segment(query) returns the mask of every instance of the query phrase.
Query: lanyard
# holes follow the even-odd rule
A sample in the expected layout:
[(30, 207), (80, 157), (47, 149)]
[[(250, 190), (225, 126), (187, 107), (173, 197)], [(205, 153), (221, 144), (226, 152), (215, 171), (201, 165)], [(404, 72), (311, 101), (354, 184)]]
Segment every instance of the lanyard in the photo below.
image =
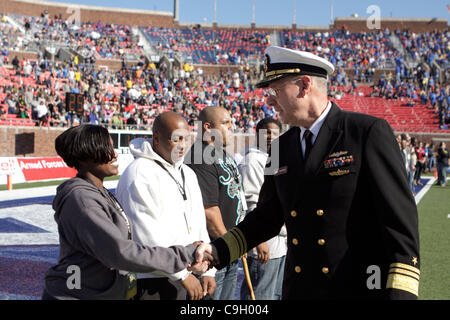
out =
[[(178, 181), (164, 166), (160, 161), (156, 160), (155, 161), (160, 167), (166, 171), (175, 182), (176, 183), (180, 193), (185, 201), (187, 201), (187, 197), (185, 189), (185, 178), (184, 173), (182, 167), (181, 170), (181, 174), (183, 182), (183, 185), (181, 185)], [(186, 216), (186, 212), (184, 212), (184, 217), (188, 233), (192, 233), (192, 229), (188, 222), (188, 220)]]
[[(100, 193), (104, 196), (106, 195), (107, 200), (109, 200), (119, 212), (126, 222), (128, 230), (128, 240), (132, 240), (132, 232), (131, 225), (128, 218), (123, 209), (120, 203), (115, 197), (108, 189), (103, 187), (103, 190), (99, 189)], [(77, 177), (82, 179), (90, 183), (95, 186), (91, 179), (88, 178), (77, 173)]]
[(113, 203), (120, 213), (125, 220), (128, 228), (128, 240), (130, 240), (132, 239), (132, 235), (131, 226), (129, 222), (128, 218), (125, 213), (121, 205), (117, 199), (115, 197), (109, 190), (105, 188), (106, 191), (109, 198)]
[(178, 181), (164, 166), (160, 161), (156, 160), (155, 161), (160, 167), (166, 171), (175, 182), (176, 183), (180, 193), (185, 201), (187, 201), (187, 197), (185, 189), (185, 178), (184, 173), (182, 167), (181, 170), (181, 174), (183, 182), (183, 185), (181, 185)]

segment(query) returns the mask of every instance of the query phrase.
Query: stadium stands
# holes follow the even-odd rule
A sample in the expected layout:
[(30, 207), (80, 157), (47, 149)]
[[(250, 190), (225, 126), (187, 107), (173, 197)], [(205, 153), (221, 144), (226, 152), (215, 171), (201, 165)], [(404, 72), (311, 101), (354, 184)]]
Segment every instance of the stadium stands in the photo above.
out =
[(196, 28), (186, 29), (178, 29), (147, 27), (141, 27), (141, 29), (153, 45), (162, 51), (167, 53), (173, 57), (173, 52), (180, 52), (185, 53), (196, 64), (220, 64), (224, 65), (231, 64), (242, 64), (249, 55), (254, 54), (261, 54), (270, 42), (270, 37), (268, 33), (251, 30), (204, 30)]
[[(36, 105), (43, 98), (49, 111), (49, 121), (43, 125), (61, 126), (83, 122), (103, 123), (114, 128), (149, 128), (155, 115), (165, 110), (175, 109), (184, 115), (191, 123), (202, 108), (211, 105), (221, 105), (230, 110), (237, 130), (252, 131), (257, 121), (268, 113), (264, 100), (265, 91), (253, 88), (259, 76), (248, 64), (249, 56), (258, 56), (262, 60), (264, 49), (271, 44), (271, 32), (252, 29), (223, 29), (139, 27), (139, 33), (129, 25), (94, 23), (68, 24), (64, 19), (11, 15), (9, 21), (3, 17), (0, 23), (0, 38), (2, 45), (0, 64), (0, 125), (33, 125), (38, 123)], [(443, 83), (448, 80), (448, 31), (419, 34), (398, 30), (354, 33), (343, 29), (326, 32), (310, 32), (295, 30), (280, 30), (276, 36), (282, 46), (311, 51), (327, 58), (337, 66), (338, 70), (331, 80), (330, 96), (344, 109), (361, 112), (384, 118), (398, 131), (421, 132), (447, 132), (450, 119), (449, 87)], [(190, 72), (176, 66), (170, 73), (157, 63), (141, 60), (138, 64), (127, 66), (125, 57), (126, 53), (145, 54), (137, 33), (145, 36), (146, 40), (159, 55), (166, 55), (170, 59), (181, 54), (186, 63), (210, 65), (241, 65), (237, 71), (206, 75), (197, 68)], [(45, 57), (43, 48), (49, 44), (72, 49), (86, 60), (80, 61), (75, 53), (70, 61), (53, 61)], [(84, 111), (78, 115), (68, 114), (64, 107), (66, 92), (85, 94)], [(99, 59), (122, 59), (122, 69), (115, 71), (96, 68), (94, 62)], [(19, 50), (34, 50), (38, 59), (18, 59), (9, 53)], [(393, 69), (394, 78), (388, 78), (383, 74), (378, 82), (374, 82), (374, 71)], [(32, 88), (32, 96), (25, 97), (27, 88)]]
[(332, 33), (328, 32), (310, 32), (286, 30), (282, 33), (281, 44), (289, 48), (293, 48), (301, 50), (307, 50), (325, 57), (335, 65), (344, 68), (355, 68), (353, 67), (364, 68), (370, 67), (377, 68), (384, 67), (386, 61), (399, 53), (392, 45), (389, 39), (390, 34), (388, 30), (368, 33), (351, 33), (347, 31), (336, 30)]
[(125, 53), (133, 53), (142, 54), (143, 50), (138, 45), (137, 39), (133, 35), (131, 25), (114, 25), (99, 23), (87, 23), (68, 25), (66, 20), (59, 19), (55, 19), (17, 15), (12, 15), (12, 17), (25, 31), (22, 36), (15, 36), (18, 49), (39, 48), (44, 44), (51, 44), (61, 46), (73, 47), (80, 51), (84, 51), (87, 57), (93, 56), (96, 59), (104, 59), (119, 58)]

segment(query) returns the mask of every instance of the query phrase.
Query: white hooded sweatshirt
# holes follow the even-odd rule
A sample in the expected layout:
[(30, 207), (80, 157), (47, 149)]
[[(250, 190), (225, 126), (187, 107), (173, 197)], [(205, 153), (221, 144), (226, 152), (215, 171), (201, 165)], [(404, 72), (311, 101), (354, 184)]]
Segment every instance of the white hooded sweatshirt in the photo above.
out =
[[(264, 173), (265, 167), (268, 157), (267, 153), (255, 147), (251, 147), (246, 150), (245, 158), (241, 162), (238, 167), (242, 177), (242, 183), (248, 208), (247, 214), (256, 208), (261, 188), (264, 181)], [(287, 254), (287, 234), (285, 225), (284, 224), (278, 235), (266, 242), (269, 247), (269, 253), (270, 259), (279, 258)], [(254, 248), (248, 252), (249, 256), (257, 258), (257, 253), (256, 248)]]
[[(183, 159), (173, 165), (169, 163), (155, 152), (150, 141), (142, 138), (136, 138), (130, 142), (130, 150), (135, 159), (122, 174), (116, 189), (116, 196), (120, 202), (131, 221), (133, 229), (133, 237), (136, 242), (146, 246), (157, 246), (168, 247), (174, 245), (187, 245), (200, 240), (209, 243), (210, 239), (207, 230), (205, 213), (201, 194), (196, 175), (193, 170), (183, 164)], [(156, 272), (145, 274), (138, 274), (138, 278), (149, 278), (168, 277), (173, 280), (182, 280), (186, 278), (189, 272), (185, 269), (172, 275), (162, 272)], [(182, 170), (185, 178), (185, 192), (188, 199), (184, 200), (179, 188), (168, 172), (183, 186)], [(216, 271), (214, 267), (202, 276), (214, 276)], [(164, 170), (155, 160), (159, 161), (168, 171)]]

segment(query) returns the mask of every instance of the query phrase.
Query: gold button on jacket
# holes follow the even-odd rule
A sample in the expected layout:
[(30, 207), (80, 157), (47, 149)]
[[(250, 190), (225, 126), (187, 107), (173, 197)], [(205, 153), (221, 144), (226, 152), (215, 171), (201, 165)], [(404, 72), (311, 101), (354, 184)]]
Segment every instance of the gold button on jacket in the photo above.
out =
[(316, 214), (319, 216), (323, 216), (324, 212), (324, 211), (320, 209), (316, 211)]
[(328, 274), (329, 273), (329, 269), (327, 267), (323, 267), (322, 270), (322, 271), (324, 274)]
[(294, 269), (296, 273), (300, 273), (301, 271), (301, 267), (300, 266), (296, 266)]
[(294, 210), (292, 210), (290, 214), (291, 214), (292, 217), (296, 217), (297, 216), (297, 212)]
[(292, 242), (294, 245), (298, 245), (299, 242), (297, 238), (293, 238), (292, 241)]
[(318, 242), (319, 245), (323, 246), (326, 242), (324, 239), (319, 239)]

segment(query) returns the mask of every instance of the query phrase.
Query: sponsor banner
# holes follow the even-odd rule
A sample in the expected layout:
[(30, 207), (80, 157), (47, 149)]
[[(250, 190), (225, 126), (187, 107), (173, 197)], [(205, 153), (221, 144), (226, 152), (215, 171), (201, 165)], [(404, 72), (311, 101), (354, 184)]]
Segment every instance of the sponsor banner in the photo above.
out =
[[(0, 157), (0, 184), (7, 184), (7, 175), (11, 176), (13, 184), (34, 181), (58, 179), (71, 178), (75, 176), (77, 172), (74, 168), (69, 168), (61, 158), (57, 156), (58, 157), (35, 157), (37, 158), (27, 157), (16, 158), (14, 157)], [(131, 154), (127, 153), (128, 154), (119, 154), (118, 158), (119, 166), (119, 175), (121, 175), (126, 168), (134, 159)]]
[(0, 157), (0, 185), (6, 185), (8, 182), (7, 178), (8, 174), (11, 178), (11, 182), (14, 184), (17, 183), (21, 183), (25, 182), (25, 179), (17, 161), (17, 158), (11, 157)]
[(68, 167), (60, 157), (42, 157), (30, 158), (0, 157), (0, 184), (7, 184), (7, 175), (11, 176), (13, 184), (18, 183), (33, 181), (57, 179), (70, 178), (76, 176), (76, 170)]
[(76, 176), (76, 170), (67, 166), (63, 160), (59, 157), (53, 157), (49, 158), (17, 158), (18, 163), (21, 170), (22, 171), (26, 181), (32, 181), (53, 179), (66, 178), (70, 178)]
[(21, 171), (18, 165), (17, 158), (9, 157), (0, 157), (0, 176), (3, 176), (16, 174), (21, 172)]

